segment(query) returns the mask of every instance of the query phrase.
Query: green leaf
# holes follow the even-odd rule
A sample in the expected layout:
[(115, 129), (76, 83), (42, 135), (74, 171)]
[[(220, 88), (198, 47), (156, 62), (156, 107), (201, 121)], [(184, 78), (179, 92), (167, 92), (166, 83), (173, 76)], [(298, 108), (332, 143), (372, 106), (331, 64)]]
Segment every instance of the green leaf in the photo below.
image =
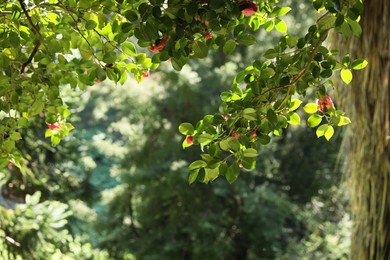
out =
[(203, 168), (207, 166), (207, 163), (205, 161), (201, 160), (198, 160), (193, 162), (188, 166), (188, 170), (191, 171), (197, 169)]
[(291, 112), (292, 111), (296, 111), (294, 110), (298, 109), (302, 102), (301, 100), (297, 99), (292, 99), (290, 103), (289, 111)]
[(275, 75), (275, 71), (271, 68), (266, 68), (262, 70), (261, 73), (260, 78), (262, 79), (266, 79), (271, 78)]
[(194, 133), (194, 128), (192, 124), (187, 122), (185, 123), (180, 124), (178, 128), (180, 133), (187, 136), (188, 135), (193, 135)]
[(291, 113), (290, 115), (289, 113), (290, 119), (288, 121), (289, 124), (294, 125), (300, 125), (300, 116), (296, 113)]
[(231, 149), (229, 144), (228, 139), (225, 139), (219, 142), (219, 144), (220, 148), (225, 151), (229, 151)]
[(124, 53), (129, 55), (131, 56), (135, 56), (137, 55), (137, 51), (133, 43), (129, 42), (123, 42), (121, 45), (121, 47)]
[(240, 172), (240, 168), (237, 162), (234, 163), (229, 167), (227, 172), (225, 176), (228, 182), (231, 184), (236, 181), (236, 180), (238, 177)]
[(306, 113), (311, 114), (316, 113), (318, 111), (318, 107), (317, 104), (313, 103), (310, 103), (306, 104), (303, 108)]
[(217, 167), (215, 168), (205, 168), (205, 176), (204, 180), (206, 183), (210, 181), (214, 181), (219, 175), (219, 168)]
[(89, 30), (91, 30), (95, 28), (96, 28), (97, 24), (94, 20), (88, 20), (85, 25), (85, 28)]
[(228, 144), (231, 149), (231, 150), (235, 151), (239, 151), (240, 149), (240, 143), (237, 139), (233, 137), (229, 137), (227, 140), (228, 142)]
[(270, 143), (271, 139), (270, 136), (266, 135), (260, 135), (258, 138), (258, 139), (260, 143), (260, 144), (264, 145), (268, 145), (266, 144)]
[(340, 73), (342, 80), (347, 84), (348, 84), (352, 81), (353, 75), (352, 77), (352, 72), (348, 69), (342, 69)]
[(368, 62), (364, 59), (360, 58), (355, 60), (352, 62), (352, 68), (355, 70), (360, 70), (364, 68), (368, 65)]
[(334, 128), (330, 125), (328, 125), (327, 129), (324, 135), (325, 137), (328, 141), (331, 139), (334, 134)]
[(13, 132), (10, 137), (10, 139), (15, 141), (23, 139), (22, 138), (22, 137), (20, 133), (18, 132)]
[(340, 118), (337, 124), (337, 126), (340, 126), (347, 125), (351, 123), (351, 121), (348, 117), (342, 116), (340, 116)]
[(213, 140), (213, 136), (209, 134), (205, 133), (203, 134), (201, 134), (198, 138), (198, 142), (203, 146), (207, 145), (208, 144)]
[(247, 46), (248, 46), (252, 45), (256, 43), (256, 39), (253, 35), (249, 34), (246, 34), (246, 35), (239, 39), (239, 42)]
[(279, 17), (284, 15), (288, 13), (291, 9), (290, 7), (281, 7), (275, 6), (272, 11), (269, 15), (270, 18), (275, 17)]
[(15, 141), (10, 139), (8, 139), (4, 141), (2, 145), (2, 147), (7, 153), (11, 153), (12, 151), (15, 147)]
[(246, 119), (253, 121), (257, 120), (256, 119), (257, 113), (256, 115), (256, 110), (252, 108), (247, 108), (243, 110), (243, 117)]
[(319, 125), (322, 121), (322, 116), (317, 114), (314, 114), (310, 116), (307, 121), (309, 127), (313, 128)]
[(224, 46), (223, 49), (224, 54), (227, 55), (232, 54), (235, 49), (237, 44), (235, 40), (231, 39), (227, 41)]
[(191, 170), (189, 174), (188, 180), (189, 184), (191, 184), (196, 181), (199, 171), (199, 167), (198, 169)]
[(263, 57), (265, 57), (267, 59), (273, 59), (279, 56), (279, 52), (274, 49), (269, 49), (264, 53)]
[(195, 41), (192, 45), (192, 49), (194, 52), (194, 56), (198, 58), (204, 58), (208, 56), (208, 48), (203, 42), (199, 41)]
[(116, 53), (114, 51), (110, 51), (110, 52), (105, 53), (103, 57), (103, 62), (108, 63), (106, 64), (111, 64), (116, 62), (116, 57), (117, 59)]
[(296, 46), (298, 42), (298, 38), (294, 36), (288, 35), (286, 37), (286, 42), (289, 47), (292, 48)]
[(316, 131), (316, 134), (318, 138), (322, 136), (324, 136), (324, 135), (327, 130), (328, 126), (327, 124), (322, 124), (324, 125), (319, 126)]
[(287, 31), (287, 27), (286, 23), (282, 20), (276, 19), (275, 28), (278, 31), (282, 33), (286, 33)]
[(52, 135), (51, 138), (51, 143), (54, 145), (56, 145), (60, 143), (61, 139), (61, 138), (56, 135)]
[(360, 36), (362, 32), (362, 29), (359, 23), (356, 21), (349, 18), (346, 19), (348, 24), (352, 31), (356, 36)]
[(329, 141), (334, 134), (334, 129), (331, 125), (325, 124), (323, 125), (322, 125), (316, 130), (316, 134), (318, 138), (319, 137), (323, 136)]
[(251, 157), (256, 157), (258, 156), (258, 152), (257, 150), (252, 148), (249, 148), (242, 152), (243, 157), (248, 157), (253, 158)]
[(219, 166), (219, 175), (221, 175), (225, 176), (228, 170), (228, 167), (226, 162), (222, 162)]

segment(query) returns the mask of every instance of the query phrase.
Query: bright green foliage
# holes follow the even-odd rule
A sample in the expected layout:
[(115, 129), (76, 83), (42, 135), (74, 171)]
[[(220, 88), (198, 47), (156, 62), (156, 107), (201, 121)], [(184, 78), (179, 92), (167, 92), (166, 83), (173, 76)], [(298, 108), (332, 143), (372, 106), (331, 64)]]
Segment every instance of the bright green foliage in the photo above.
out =
[(82, 244), (76, 239), (74, 239), (66, 228), (68, 222), (68, 218), (71, 214), (67, 205), (58, 201), (52, 201), (48, 200), (40, 202), (41, 192), (36, 192), (35, 194), (26, 196), (24, 204), (17, 204), (14, 209), (8, 209), (0, 207), (0, 214), (1, 218), (0, 227), (0, 258), (6, 260), (18, 260), (34, 258), (35, 259), (108, 259), (107, 253), (92, 250), (89, 244)]
[[(110, 0), (78, 1), (70, 0), (30, 1), (14, 0), (0, 2), (0, 82), (1, 108), (0, 166), (5, 166), (10, 161), (22, 168), (25, 163), (15, 145), (22, 137), (21, 130), (28, 125), (33, 117), (43, 117), (47, 124), (61, 124), (61, 129), (46, 131), (46, 137), (50, 137), (53, 144), (57, 144), (73, 127), (65, 121), (69, 114), (60, 92), (61, 85), (84, 89), (98, 81), (107, 79), (122, 84), (127, 80), (129, 72), (138, 82), (142, 80), (144, 74), (157, 68), (160, 63), (170, 60), (173, 68), (178, 71), (192, 58), (206, 58), (210, 50), (219, 48), (227, 55), (233, 53), (240, 44), (249, 45), (255, 44), (256, 40), (249, 32), (261, 29), (268, 31), (274, 29), (283, 34), (277, 44), (264, 53), (264, 59), (254, 59), (246, 69), (238, 73), (229, 91), (221, 94), (222, 102), (219, 113), (205, 116), (194, 128), (193, 145), (200, 145), (204, 153), (200, 158), (207, 164), (191, 174), (193, 181), (195, 174), (200, 181), (208, 182), (227, 172), (230, 182), (237, 176), (240, 168), (254, 169), (256, 158), (249, 151), (256, 150), (269, 139), (269, 135), (280, 136), (287, 125), (301, 123), (298, 115), (288, 108), (296, 106), (291, 97), (296, 94), (304, 96), (308, 89), (318, 90), (320, 96), (325, 96), (329, 84), (327, 80), (337, 70), (341, 70), (341, 77), (347, 83), (351, 82), (350, 63), (337, 61), (336, 52), (328, 50), (323, 44), (330, 30), (334, 28), (346, 37), (360, 34), (359, 15), (363, 7), (361, 0), (349, 1), (313, 1), (314, 8), (321, 12), (320, 17), (303, 38), (287, 34), (287, 24), (280, 18), (292, 9), (281, 5), (276, 1), (255, 1), (258, 10), (250, 16), (243, 15), (244, 1), (183, 1), (175, 0), (165, 1), (155, 0), (145, 1)], [(361, 58), (351, 63), (352, 69), (362, 69), (366, 64)], [(333, 119), (322, 136), (330, 139)]]

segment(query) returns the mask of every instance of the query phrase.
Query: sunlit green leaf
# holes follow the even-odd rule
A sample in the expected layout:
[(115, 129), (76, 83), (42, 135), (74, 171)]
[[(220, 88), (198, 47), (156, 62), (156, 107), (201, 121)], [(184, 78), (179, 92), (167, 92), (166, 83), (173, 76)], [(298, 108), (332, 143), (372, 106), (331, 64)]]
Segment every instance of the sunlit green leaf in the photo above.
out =
[(318, 107), (317, 104), (313, 103), (310, 103), (306, 104), (303, 108), (306, 113), (311, 114), (316, 113), (318, 111)]
[(192, 124), (188, 123), (181, 123), (178, 128), (180, 133), (182, 133), (184, 135), (192, 135), (194, 132), (194, 128)]
[(348, 69), (342, 69), (340, 73), (342, 80), (347, 84), (349, 84), (352, 80), (352, 72)]
[(300, 125), (300, 116), (296, 113), (292, 113), (290, 114), (289, 115), (290, 119), (288, 121), (289, 124), (294, 125)]
[(355, 70), (360, 70), (365, 68), (368, 64), (368, 63), (365, 59), (359, 58), (361, 59), (357, 59), (352, 62), (352, 68)]
[(323, 118), (322, 116), (317, 114), (314, 114), (310, 116), (307, 121), (309, 127), (313, 128), (317, 126), (321, 123)]

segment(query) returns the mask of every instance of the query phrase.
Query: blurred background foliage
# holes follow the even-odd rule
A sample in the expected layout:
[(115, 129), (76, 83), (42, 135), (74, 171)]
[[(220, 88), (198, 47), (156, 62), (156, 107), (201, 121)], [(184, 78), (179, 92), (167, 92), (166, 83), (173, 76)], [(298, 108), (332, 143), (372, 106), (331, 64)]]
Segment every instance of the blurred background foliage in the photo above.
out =
[[(82, 94), (65, 88), (66, 101), (73, 114), (73, 122), (77, 129), (60, 145), (53, 147), (44, 138), (45, 122), (36, 121), (26, 133), (26, 138), (20, 148), (28, 159), (27, 168), (23, 173), (11, 164), (6, 171), (0, 172), (1, 191), (0, 202), (0, 259), (343, 259), (348, 258), (350, 226), (349, 213), (341, 177), (341, 166), (337, 161), (342, 135), (341, 131), (331, 142), (316, 139), (314, 131), (303, 125), (291, 128), (261, 151), (256, 171), (242, 172), (240, 178), (232, 186), (222, 179), (207, 185), (198, 182), (190, 186), (187, 182), (187, 166), (189, 161), (197, 159), (194, 146), (184, 151), (181, 146), (182, 138), (176, 129), (182, 121), (194, 123), (202, 116), (218, 109), (220, 92), (227, 90), (235, 74), (271, 45), (281, 35), (260, 33), (256, 36), (259, 42), (255, 47), (237, 49), (234, 55), (227, 57), (219, 52), (211, 54), (207, 59), (192, 61), (179, 73), (172, 70), (169, 63), (163, 64), (140, 84), (130, 80), (123, 86), (115, 86), (108, 82), (100, 82)], [(289, 30), (301, 36), (314, 15), (306, 3), (296, 2), (299, 12), (288, 16)]]

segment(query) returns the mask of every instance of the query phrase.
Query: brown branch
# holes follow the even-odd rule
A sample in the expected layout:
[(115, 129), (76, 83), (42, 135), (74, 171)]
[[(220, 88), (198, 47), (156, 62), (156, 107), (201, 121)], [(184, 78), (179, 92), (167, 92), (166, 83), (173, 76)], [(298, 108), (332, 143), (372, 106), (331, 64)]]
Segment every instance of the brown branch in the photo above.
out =
[(24, 6), (23, 0), (18, 0), (23, 11), (32, 29), (37, 37), (38, 41), (35, 46), (27, 61), (23, 63), (21, 69), (21, 73), (23, 73), (26, 67), (29, 65), (36, 54), (39, 48), (43, 42), (43, 38), (37, 27), (34, 24), (26, 9), (25, 4)]

